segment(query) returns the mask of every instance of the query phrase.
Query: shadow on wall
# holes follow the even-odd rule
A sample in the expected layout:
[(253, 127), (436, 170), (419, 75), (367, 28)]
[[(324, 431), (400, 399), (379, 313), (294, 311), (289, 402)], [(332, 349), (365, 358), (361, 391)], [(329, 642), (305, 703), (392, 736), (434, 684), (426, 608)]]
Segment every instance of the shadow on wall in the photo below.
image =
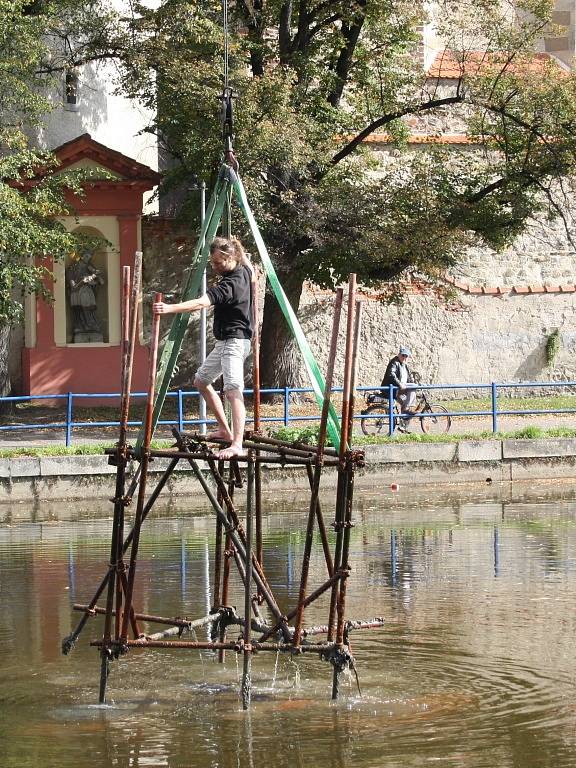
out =
[(546, 349), (546, 340), (544, 339), (526, 358), (513, 374), (513, 379), (521, 381), (530, 381), (538, 379), (541, 375), (543, 371), (547, 366)]

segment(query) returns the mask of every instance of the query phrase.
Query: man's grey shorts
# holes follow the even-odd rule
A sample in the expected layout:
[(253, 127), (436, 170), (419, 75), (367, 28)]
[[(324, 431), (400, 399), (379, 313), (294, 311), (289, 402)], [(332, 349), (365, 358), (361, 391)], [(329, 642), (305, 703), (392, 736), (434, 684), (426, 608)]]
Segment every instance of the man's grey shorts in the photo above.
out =
[(221, 375), (223, 375), (224, 385), (224, 391), (237, 389), (244, 390), (244, 362), (251, 350), (251, 342), (247, 339), (234, 338), (215, 342), (215, 346), (197, 372), (195, 378), (206, 384), (211, 384)]

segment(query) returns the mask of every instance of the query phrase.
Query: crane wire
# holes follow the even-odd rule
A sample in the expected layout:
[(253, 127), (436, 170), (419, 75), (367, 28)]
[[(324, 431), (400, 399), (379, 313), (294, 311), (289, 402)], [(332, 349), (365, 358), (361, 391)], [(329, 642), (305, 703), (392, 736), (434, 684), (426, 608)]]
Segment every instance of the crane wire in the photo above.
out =
[(223, 55), (224, 59), (223, 65), (224, 73), (224, 90), (227, 94), (229, 87), (229, 40), (228, 17), (228, 0), (223, 0), (223, 21), (224, 43), (224, 51)]

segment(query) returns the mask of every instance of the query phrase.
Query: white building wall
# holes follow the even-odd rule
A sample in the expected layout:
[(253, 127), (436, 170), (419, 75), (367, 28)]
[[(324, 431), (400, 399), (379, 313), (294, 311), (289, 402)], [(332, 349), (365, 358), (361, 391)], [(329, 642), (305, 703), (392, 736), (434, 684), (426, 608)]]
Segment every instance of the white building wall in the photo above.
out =
[(117, 80), (117, 70), (112, 64), (107, 62), (86, 65), (78, 71), (78, 97), (76, 105), (65, 105), (65, 84), (64, 77), (50, 96), (55, 108), (47, 115), (38, 137), (41, 147), (52, 149), (85, 133), (89, 133), (93, 139), (154, 169), (158, 170), (158, 151), (155, 137), (141, 132), (151, 123), (153, 115), (135, 102), (115, 93), (115, 84)]
[[(46, 117), (35, 138), (39, 146), (46, 149), (53, 149), (87, 132), (95, 140), (156, 170), (159, 164), (157, 139), (143, 130), (152, 123), (153, 113), (137, 103), (117, 93), (118, 71), (115, 62), (103, 61), (88, 64), (78, 69), (78, 88), (77, 103), (73, 105), (66, 104), (66, 88), (64, 72), (49, 95), (54, 108)], [(130, 3), (126, 0), (111, 0), (111, 5), (123, 13), (130, 13)], [(151, 7), (158, 4), (159, 0), (148, 0), (147, 5)], [(155, 207), (147, 207), (146, 213), (154, 212)]]
[(546, 37), (544, 43), (544, 50), (549, 53), (555, 56), (569, 66), (573, 66), (575, 53), (576, 0), (556, 0), (553, 15), (553, 21), (557, 26), (556, 32)]

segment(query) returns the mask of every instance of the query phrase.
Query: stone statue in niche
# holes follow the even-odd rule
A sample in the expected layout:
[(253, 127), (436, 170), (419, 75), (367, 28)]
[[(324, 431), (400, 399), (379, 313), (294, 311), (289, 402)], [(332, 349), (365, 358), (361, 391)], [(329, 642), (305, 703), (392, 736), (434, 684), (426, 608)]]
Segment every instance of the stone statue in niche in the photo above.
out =
[(103, 342), (104, 338), (100, 319), (97, 312), (97, 303), (96, 299), (98, 290), (105, 282), (100, 270), (96, 269), (91, 263), (94, 253), (87, 248), (80, 252), (79, 257), (72, 262), (66, 270), (66, 284), (73, 325), (73, 343)]

